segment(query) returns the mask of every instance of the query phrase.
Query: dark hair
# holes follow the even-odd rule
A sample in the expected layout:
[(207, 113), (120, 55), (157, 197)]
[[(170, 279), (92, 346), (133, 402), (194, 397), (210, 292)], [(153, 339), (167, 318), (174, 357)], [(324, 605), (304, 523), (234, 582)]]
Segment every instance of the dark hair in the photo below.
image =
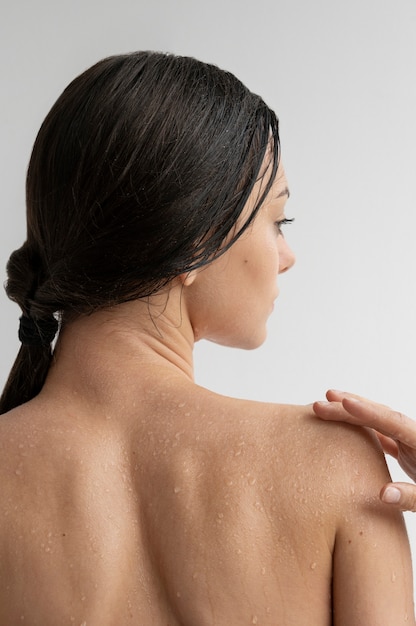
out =
[[(269, 190), (277, 171), (279, 156), (278, 119), (260, 97), (252, 93), (232, 74), (193, 58), (155, 52), (138, 52), (105, 58), (73, 80), (58, 99), (42, 124), (34, 145), (27, 176), (27, 239), (21, 248), (13, 252), (8, 263), (7, 295), (20, 306), (25, 317), (41, 323), (56, 314), (63, 320), (155, 293), (179, 275), (208, 263), (235, 242), (252, 220)], [(0, 400), (0, 414), (34, 397), (42, 387), (52, 359), (51, 344), (44, 346), (22, 345)], [(270, 147), (270, 175), (251, 215), (236, 233), (235, 226), (261, 170)]]

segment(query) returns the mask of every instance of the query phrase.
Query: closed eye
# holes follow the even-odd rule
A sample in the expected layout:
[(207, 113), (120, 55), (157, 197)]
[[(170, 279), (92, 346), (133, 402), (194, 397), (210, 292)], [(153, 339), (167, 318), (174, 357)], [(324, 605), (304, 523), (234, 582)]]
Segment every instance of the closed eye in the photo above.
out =
[(284, 236), (283, 234), (282, 227), (286, 225), (291, 224), (294, 220), (294, 218), (288, 219), (289, 218), (284, 218), (284, 219), (276, 221), (275, 224), (277, 228), (278, 232), (278, 234)]

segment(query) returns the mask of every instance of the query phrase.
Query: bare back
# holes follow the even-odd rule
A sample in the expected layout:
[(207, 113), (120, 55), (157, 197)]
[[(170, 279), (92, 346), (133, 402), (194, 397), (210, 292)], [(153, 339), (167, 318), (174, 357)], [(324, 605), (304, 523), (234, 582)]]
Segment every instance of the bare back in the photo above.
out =
[[(411, 624), (411, 575), (404, 528), (400, 515), (381, 510), (375, 494), (388, 473), (375, 441), (365, 431), (314, 421), (309, 408), (263, 404), (220, 397), (194, 385), (164, 386), (153, 384), (133, 409), (120, 408), (119, 414), (101, 414), (75, 406), (59, 407), (41, 397), (3, 417), (0, 425), (2, 508), (0, 523), (1, 573), (0, 624), (109, 626), (128, 624), (163, 626), (319, 625), (371, 623), (364, 617), (374, 615), (373, 601), (362, 597), (367, 586), (375, 589), (374, 602), (380, 602), (376, 581), (389, 598), (381, 624)], [(355, 605), (363, 621), (350, 617), (342, 596), (353, 594), (352, 572), (361, 573), (362, 592), (356, 590)], [(344, 621), (333, 621), (333, 609), (346, 617)]]

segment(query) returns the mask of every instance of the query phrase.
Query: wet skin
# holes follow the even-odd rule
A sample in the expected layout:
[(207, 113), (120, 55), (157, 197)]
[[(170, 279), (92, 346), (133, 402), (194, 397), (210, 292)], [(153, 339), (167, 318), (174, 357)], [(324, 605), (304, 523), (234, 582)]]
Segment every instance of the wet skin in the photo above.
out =
[(271, 198), (246, 234), (207, 270), (181, 277), (166, 293), (157, 294), (148, 302), (135, 301), (79, 319), (65, 327), (59, 339), (52, 368), (40, 396), (0, 419), (0, 476), (1, 492), (0, 535), (0, 625), (63, 626), (118, 626), (126, 624), (161, 626), (239, 626), (255, 624), (270, 626), (414, 625), (410, 553), (401, 512), (387, 510), (377, 497), (378, 490), (389, 478), (382, 452), (374, 435), (357, 427), (323, 422), (315, 418), (311, 407), (259, 403), (220, 396), (198, 386), (193, 379), (192, 351), (195, 339), (206, 338), (227, 345), (252, 348), (264, 342), (267, 321), (278, 293), (278, 275), (292, 266), (294, 258), (276, 223), (284, 219), (287, 182), (280, 168)]

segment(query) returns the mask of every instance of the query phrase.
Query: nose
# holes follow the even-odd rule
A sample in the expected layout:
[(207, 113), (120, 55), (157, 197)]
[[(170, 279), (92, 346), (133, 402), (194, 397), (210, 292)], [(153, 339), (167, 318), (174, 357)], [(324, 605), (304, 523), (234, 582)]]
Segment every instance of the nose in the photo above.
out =
[(292, 250), (282, 235), (279, 238), (279, 275), (287, 271), (295, 264), (296, 258)]

